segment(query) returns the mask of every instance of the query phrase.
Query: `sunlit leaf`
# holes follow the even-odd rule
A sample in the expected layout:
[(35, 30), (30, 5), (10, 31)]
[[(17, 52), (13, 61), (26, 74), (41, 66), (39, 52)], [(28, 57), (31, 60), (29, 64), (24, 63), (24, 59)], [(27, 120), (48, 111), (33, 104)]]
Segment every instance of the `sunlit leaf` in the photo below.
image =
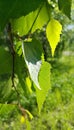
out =
[(25, 120), (26, 120), (24, 116), (21, 116), (20, 122), (23, 124), (24, 122), (25, 124)]
[(28, 114), (28, 115), (30, 119), (33, 119), (33, 115), (27, 110), (24, 111)]
[(32, 93), (32, 88), (31, 90), (32, 83), (29, 77), (26, 77), (26, 84), (30, 93)]
[[(32, 33), (37, 29), (41, 29), (44, 24), (46, 24), (49, 19), (48, 12), (47, 14), (47, 9), (45, 4), (42, 4), (38, 9), (30, 13), (24, 17), (24, 16), (18, 19), (12, 21), (13, 31), (13, 32), (17, 33), (21, 36), (26, 34), (29, 32), (30, 28)], [(33, 25), (33, 27), (31, 26)], [(32, 30), (31, 28), (32, 27)]]
[(59, 23), (60, 22), (54, 19), (52, 19), (48, 24), (46, 30), (46, 35), (48, 40), (51, 47), (52, 55), (53, 56), (57, 45), (60, 40), (60, 36), (62, 29), (62, 25)]
[(50, 73), (51, 67), (49, 63), (45, 62), (43, 62), (39, 73), (39, 82), (41, 89), (42, 90), (40, 90), (36, 88), (37, 104), (38, 102), (39, 114), (41, 110), (41, 109), (46, 97), (48, 91), (51, 87), (50, 80)]

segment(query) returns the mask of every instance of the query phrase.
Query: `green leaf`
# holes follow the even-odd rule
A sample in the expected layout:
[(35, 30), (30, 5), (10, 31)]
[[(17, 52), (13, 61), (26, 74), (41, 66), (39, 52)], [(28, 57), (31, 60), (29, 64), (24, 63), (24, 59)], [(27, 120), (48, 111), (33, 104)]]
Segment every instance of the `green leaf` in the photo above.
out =
[(41, 110), (41, 109), (46, 97), (48, 91), (51, 87), (50, 80), (50, 71), (51, 67), (49, 63), (45, 62), (43, 62), (41, 68), (40, 67), (39, 78), (39, 82), (41, 89), (42, 90), (40, 90), (36, 88), (37, 104), (38, 102), (39, 114)]
[(19, 81), (19, 82), (21, 86), (24, 91), (24, 92), (26, 96), (26, 87), (25, 83), (26, 71), (27, 71), (25, 67), (24, 57), (23, 59), (23, 57), (16, 54), (15, 57), (15, 66), (14, 70), (15, 74), (17, 74)]
[(0, 88), (0, 93), (2, 94), (2, 98), (1, 96), (0, 101), (7, 101), (8, 98), (11, 92), (12, 88), (12, 84), (11, 77), (7, 82), (6, 81), (4, 86), (0, 86), (3, 88)]
[(41, 65), (41, 59), (42, 51), (42, 47), (38, 40), (34, 39), (32, 41), (23, 43), (22, 46), (24, 57), (26, 63), (30, 74), (32, 80), (36, 85), (39, 89), (40, 87), (38, 80), (38, 75)]
[(5, 74), (6, 73), (11, 74), (12, 68), (12, 59), (11, 55), (8, 50), (7, 51), (4, 47), (0, 47), (0, 74)]
[(60, 9), (67, 17), (71, 18), (71, 6), (72, 0), (58, 0), (59, 11)]
[(46, 30), (46, 35), (50, 45), (51, 46), (52, 56), (54, 56), (54, 53), (57, 45), (60, 40), (60, 36), (62, 29), (62, 25), (59, 23), (60, 22), (54, 19), (52, 19), (48, 24)]
[(33, 11), (38, 8), (41, 3), (42, 2), (45, 0), (20, 0), (22, 1), (18, 0), (0, 0), (0, 28), (2, 28), (3, 29), (6, 24), (9, 20), (9, 19), (13, 18), (17, 18), (24, 15), (24, 16), (31, 12), (32, 11)]
[(1, 104), (0, 102), (0, 117), (2, 117), (6, 118), (6, 116), (10, 115), (11, 112), (15, 110), (17, 110), (17, 105), (7, 104)]
[(15, 40), (15, 49), (16, 53), (20, 56), (22, 55), (22, 42), (20, 41)]
[(29, 120), (27, 118), (25, 121), (26, 126), (26, 130), (31, 130), (31, 124)]
[[(47, 11), (46, 4), (43, 3), (38, 9), (30, 13), (24, 17), (24, 16), (18, 19), (12, 21), (13, 32), (16, 33), (17, 33), (21, 36), (27, 34), (31, 28), (32, 27), (31, 33), (32, 31), (32, 33), (37, 29), (41, 29), (44, 24), (46, 24), (49, 19), (49, 17)], [(33, 28), (32, 26), (33, 24)]]

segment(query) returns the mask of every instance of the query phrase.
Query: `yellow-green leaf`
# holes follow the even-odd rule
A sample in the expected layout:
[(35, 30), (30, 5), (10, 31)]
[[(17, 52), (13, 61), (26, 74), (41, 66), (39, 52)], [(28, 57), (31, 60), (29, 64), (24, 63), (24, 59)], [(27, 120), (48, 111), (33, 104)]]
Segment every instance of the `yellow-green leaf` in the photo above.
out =
[(28, 115), (31, 120), (33, 119), (33, 115), (27, 110), (25, 108), (25, 111)]
[(51, 71), (50, 73), (51, 68), (51, 65), (47, 62), (43, 62), (41, 68), (40, 67), (39, 78), (39, 82), (41, 89), (41, 90), (37, 88), (36, 87), (36, 91), (37, 105), (38, 103), (39, 114), (41, 112), (42, 106), (46, 98), (46, 96), (48, 92), (48, 91), (51, 87), (50, 81), (50, 77)]
[(20, 121), (22, 125), (25, 121), (26, 120), (24, 116), (23, 117), (22, 115)]
[(48, 24), (46, 30), (46, 35), (50, 45), (51, 46), (52, 56), (54, 56), (54, 53), (57, 45), (60, 40), (60, 36), (62, 29), (62, 25), (59, 23), (60, 22), (54, 19), (52, 19)]
[(31, 90), (32, 83), (29, 77), (26, 77), (26, 84), (30, 93), (32, 93), (32, 88)]

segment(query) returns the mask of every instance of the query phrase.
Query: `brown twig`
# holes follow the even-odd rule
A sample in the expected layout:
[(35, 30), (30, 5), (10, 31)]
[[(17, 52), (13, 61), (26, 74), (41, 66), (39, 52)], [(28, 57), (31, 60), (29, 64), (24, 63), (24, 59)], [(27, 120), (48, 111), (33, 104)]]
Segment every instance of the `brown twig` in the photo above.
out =
[(13, 86), (17, 95), (18, 101), (18, 105), (20, 102), (20, 95), (18, 91), (15, 86), (14, 80), (15, 76), (15, 70), (14, 72), (15, 64), (15, 53), (13, 39), (13, 35), (11, 27), (11, 23), (9, 23), (8, 26), (7, 30), (8, 34), (8, 36), (10, 44), (10, 50), (12, 57), (12, 72), (11, 76), (12, 82), (12, 88)]
[(10, 47), (12, 56), (12, 87), (14, 87), (14, 76), (15, 78), (14, 71), (14, 66), (15, 54), (13, 42), (13, 37), (11, 29), (11, 23), (8, 24), (8, 30), (7, 28), (9, 39), (10, 43)]

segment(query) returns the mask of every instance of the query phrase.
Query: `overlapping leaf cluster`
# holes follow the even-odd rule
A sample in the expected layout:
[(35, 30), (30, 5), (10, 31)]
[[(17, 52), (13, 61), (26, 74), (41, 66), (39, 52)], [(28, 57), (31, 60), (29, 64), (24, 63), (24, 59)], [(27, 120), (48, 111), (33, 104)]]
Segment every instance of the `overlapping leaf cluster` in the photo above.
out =
[[(8, 78), (10, 89), (12, 85), (16, 87), (14, 88), (18, 88), (20, 85), (23, 89), (25, 94), (26, 92), (26, 77), (30, 76), (31, 79), (33, 83), (33, 86), (37, 86), (35, 88), (37, 99), (37, 100), (39, 111), (41, 111), (42, 105), (45, 99), (47, 93), (50, 88), (50, 77), (51, 71), (50, 73), (51, 68), (50, 64), (45, 61), (44, 56), (43, 48), (41, 43), (33, 35), (36, 30), (41, 30), (43, 26), (46, 26), (46, 36), (48, 40), (51, 47), (52, 55), (53, 57), (56, 47), (60, 40), (60, 35), (62, 32), (62, 26), (58, 20), (53, 17), (52, 12), (56, 9), (54, 8), (58, 8), (58, 11), (61, 11), (70, 18), (71, 18), (71, 0), (58, 0), (58, 2), (55, 0), (20, 0), (0, 0), (0, 25), (1, 39), (5, 40), (4, 41), (5, 45), (1, 43), (0, 47), (0, 74), (1, 76), (7, 74), (9, 75), (9, 80)], [(7, 96), (9, 97), (10, 96), (11, 98), (11, 92), (14, 94), (13, 88), (12, 90), (8, 92)], [(9, 24), (11, 25), (11, 29), (7, 31), (7, 27), (10, 25)], [(8, 102), (8, 98), (7, 99), (6, 101)], [(3, 31), (4, 29), (4, 33), (3, 35)], [(7, 88), (8, 90), (8, 86), (7, 84)], [(0, 41), (1, 42), (3, 41), (1, 40)], [(8, 36), (9, 33), (9, 38)], [(31, 86), (30, 89), (31, 91)]]

